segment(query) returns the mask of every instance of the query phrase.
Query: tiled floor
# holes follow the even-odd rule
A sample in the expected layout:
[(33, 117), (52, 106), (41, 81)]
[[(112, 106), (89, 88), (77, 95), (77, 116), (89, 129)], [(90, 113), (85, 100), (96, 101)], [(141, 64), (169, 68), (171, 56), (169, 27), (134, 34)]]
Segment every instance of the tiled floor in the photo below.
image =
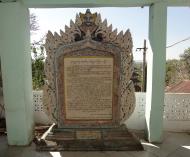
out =
[(145, 151), (138, 151), (140, 152), (134, 151), (109, 151), (79, 152), (36, 152), (35, 150), (35, 146), (33, 143), (31, 146), (27, 147), (8, 147), (7, 145), (7, 141), (5, 136), (1, 136), (0, 139), (0, 157), (190, 157), (190, 134), (184, 133), (170, 133), (166, 132), (164, 135), (164, 139), (162, 144), (151, 144), (144, 141), (142, 141), (142, 143), (145, 149)]

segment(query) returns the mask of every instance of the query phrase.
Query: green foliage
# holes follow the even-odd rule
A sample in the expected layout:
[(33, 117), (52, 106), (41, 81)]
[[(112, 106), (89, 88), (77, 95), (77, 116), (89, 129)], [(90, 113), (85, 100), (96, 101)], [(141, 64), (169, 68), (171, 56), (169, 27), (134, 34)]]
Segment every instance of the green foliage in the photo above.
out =
[(174, 78), (176, 77), (177, 69), (176, 71), (176, 66), (179, 66), (179, 60), (174, 60), (176, 59), (172, 60), (168, 60), (166, 63), (166, 76), (165, 80), (166, 86), (167, 86), (173, 83), (174, 81), (172, 80), (176, 80)]
[(30, 30), (32, 34), (34, 32), (40, 29), (39, 28), (37, 17), (33, 12), (31, 15), (30, 13)]
[(32, 77), (33, 85), (33, 89), (38, 90), (39, 90), (43, 87), (44, 83), (45, 74), (44, 73), (44, 58), (45, 60), (44, 53), (44, 48), (41, 44), (41, 46), (35, 45), (33, 43), (32, 48)]
[(168, 60), (166, 63), (166, 78), (165, 83), (166, 81), (166, 86), (168, 86), (172, 84), (175, 84), (183, 80), (190, 79), (190, 48), (189, 48), (185, 50), (183, 54), (180, 55), (180, 59), (178, 60), (174, 59), (172, 60)]
[(190, 48), (189, 48), (185, 50), (184, 53), (180, 55), (181, 60), (185, 63), (186, 68), (190, 74)]
[[(31, 47), (32, 65), (32, 77), (33, 89), (38, 90), (39, 90), (43, 87), (44, 83), (44, 76), (45, 78), (44, 69), (44, 58), (45, 60), (44, 52), (44, 48), (43, 44), (44, 36), (42, 39), (37, 42), (31, 43)], [(39, 27), (37, 19), (37, 16), (34, 14), (30, 14), (30, 28), (31, 34), (36, 33), (34, 32), (38, 31)]]
[(136, 92), (140, 92), (141, 91), (142, 81), (142, 68), (141, 63), (136, 63), (135, 61), (134, 65), (134, 69), (131, 80), (133, 81), (135, 89)]

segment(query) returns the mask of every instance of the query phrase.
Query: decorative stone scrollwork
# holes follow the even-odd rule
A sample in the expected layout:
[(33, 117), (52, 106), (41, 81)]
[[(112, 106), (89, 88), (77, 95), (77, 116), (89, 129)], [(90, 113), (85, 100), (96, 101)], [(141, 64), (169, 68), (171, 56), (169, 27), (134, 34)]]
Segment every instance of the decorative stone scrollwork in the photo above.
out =
[(88, 8), (85, 14), (80, 13), (79, 16), (77, 13), (75, 22), (70, 21), (70, 26), (65, 26), (65, 31), (60, 30), (60, 34), (56, 33), (52, 34), (49, 30), (49, 33), (48, 31), (45, 45), (47, 56), (45, 63), (45, 68), (46, 82), (44, 88), (44, 97), (43, 95), (44, 100), (43, 102), (47, 112), (53, 121), (57, 122), (57, 110), (56, 97), (56, 93), (55, 66), (54, 68), (55, 62), (55, 55), (58, 49), (62, 46), (71, 44), (75, 42), (79, 42), (84, 40), (88, 38), (88, 39), (103, 43), (108, 43), (113, 45), (117, 47), (121, 50), (120, 55), (121, 60), (120, 75), (120, 83), (119, 87), (120, 95), (119, 94), (120, 101), (117, 103), (120, 103), (120, 118), (121, 122), (126, 121), (132, 113), (135, 107), (135, 102), (134, 89), (132, 81), (130, 80), (132, 75), (132, 67), (133, 61), (132, 48), (133, 44), (132, 43), (132, 39), (130, 31), (128, 29), (124, 34), (122, 30), (118, 34), (116, 29), (112, 31), (112, 25), (108, 26), (107, 24), (107, 20), (102, 21), (100, 14), (94, 13), (93, 15)]

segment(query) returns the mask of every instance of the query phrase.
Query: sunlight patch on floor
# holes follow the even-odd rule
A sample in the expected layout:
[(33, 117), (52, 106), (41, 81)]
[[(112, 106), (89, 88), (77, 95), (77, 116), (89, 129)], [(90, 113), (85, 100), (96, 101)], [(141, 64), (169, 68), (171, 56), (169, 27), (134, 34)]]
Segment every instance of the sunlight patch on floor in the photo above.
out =
[(183, 148), (190, 149), (190, 146), (182, 146)]
[(49, 153), (53, 156), (51, 157), (61, 157), (61, 156), (60, 152), (51, 152)]
[(152, 147), (159, 148), (159, 147), (151, 143), (145, 142), (141, 142), (142, 145), (144, 145)]

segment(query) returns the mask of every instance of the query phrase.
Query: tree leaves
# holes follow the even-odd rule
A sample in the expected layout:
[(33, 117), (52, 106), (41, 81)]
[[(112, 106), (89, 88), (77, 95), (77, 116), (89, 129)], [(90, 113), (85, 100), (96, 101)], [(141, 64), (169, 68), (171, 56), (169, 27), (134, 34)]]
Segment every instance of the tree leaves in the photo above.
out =
[(186, 68), (190, 74), (190, 48), (189, 48), (185, 50), (183, 54), (180, 55), (181, 60), (184, 61), (184, 62), (186, 66)]

